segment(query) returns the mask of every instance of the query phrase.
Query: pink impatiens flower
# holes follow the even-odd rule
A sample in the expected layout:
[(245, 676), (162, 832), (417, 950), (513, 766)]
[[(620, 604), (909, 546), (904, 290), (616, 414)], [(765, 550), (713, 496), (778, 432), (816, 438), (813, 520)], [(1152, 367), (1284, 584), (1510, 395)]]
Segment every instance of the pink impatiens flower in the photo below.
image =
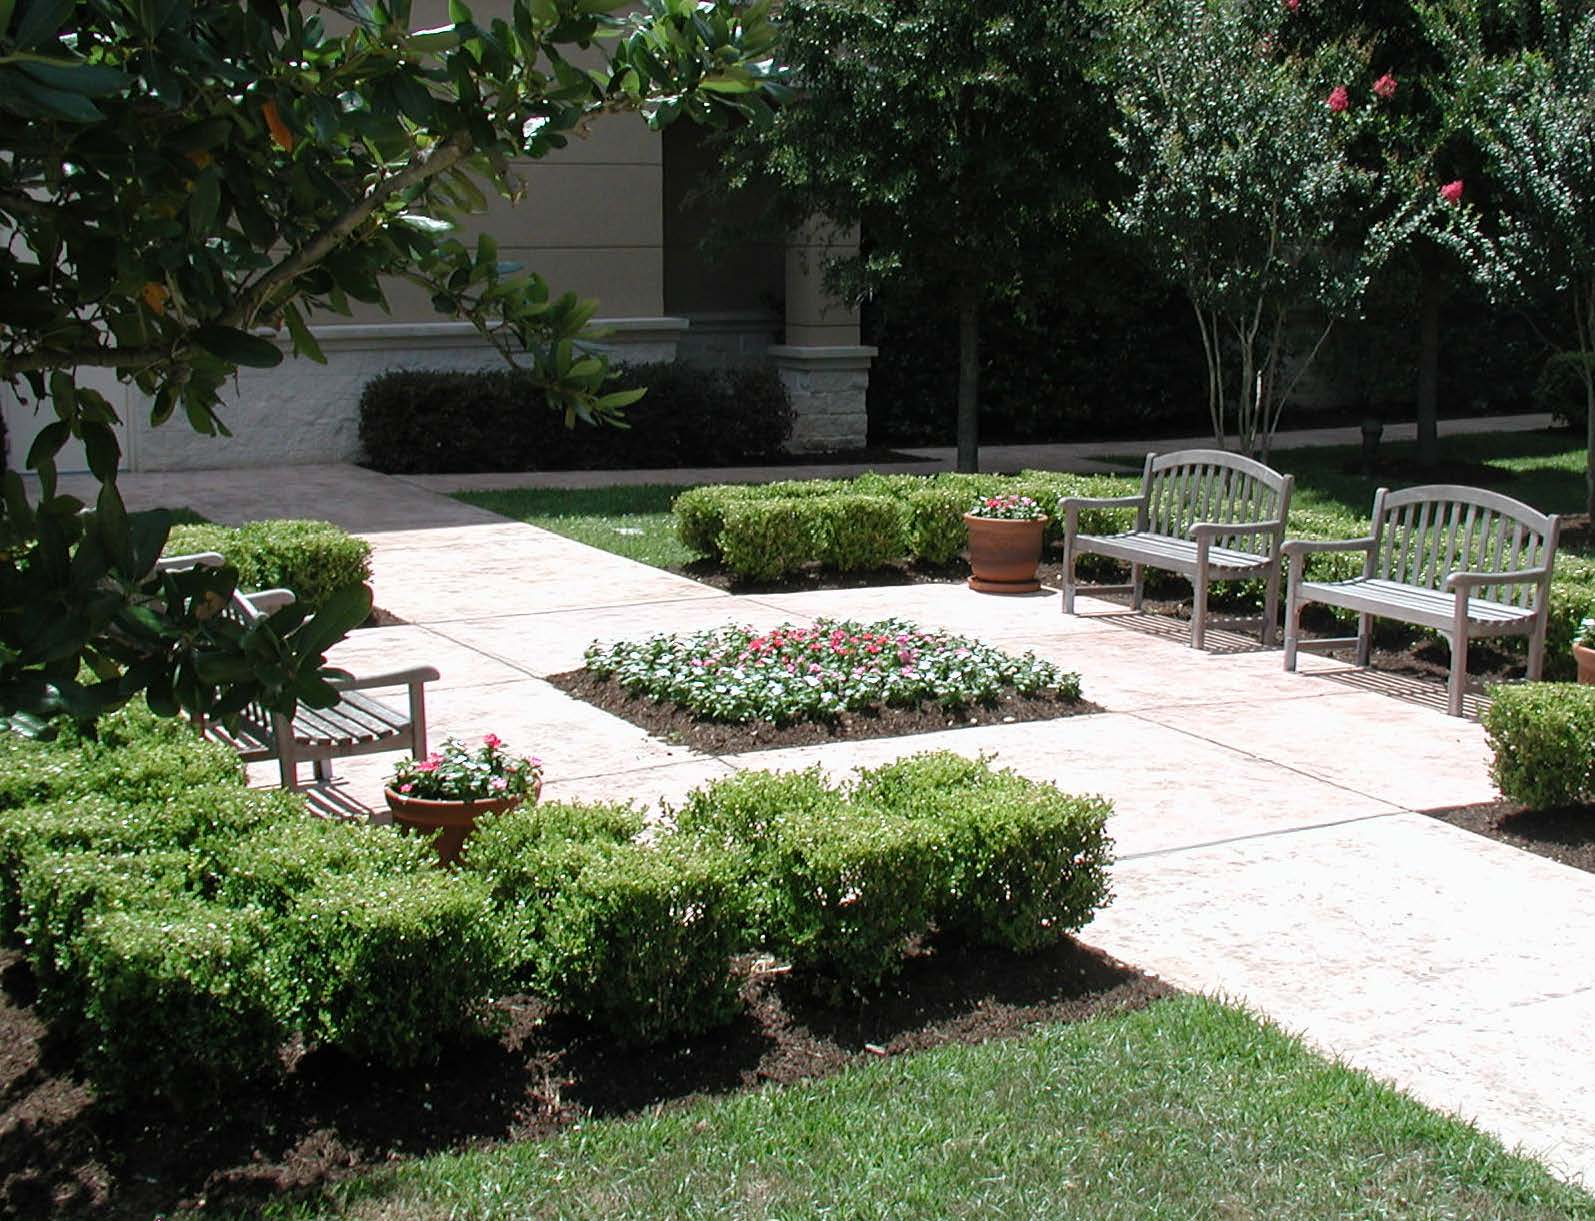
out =
[(490, 733), (484, 736), (483, 741), (484, 745), (490, 748), (496, 748), (502, 744), (502, 740), (496, 734)]
[(1459, 204), (1462, 198), (1464, 190), (1464, 181), (1459, 179), (1440, 186), (1439, 193), (1442, 199), (1447, 203), (1453, 205)]
[(1284, 4), (1286, 9), (1292, 12), (1299, 11), (1301, 0), (1284, 0)]
[(415, 764), (415, 770), (419, 772), (427, 773), (435, 771), (439, 768), (439, 761), (429, 758)]
[(1333, 112), (1338, 113), (1346, 111), (1350, 104), (1348, 91), (1344, 85), (1337, 85), (1331, 91), (1326, 101), (1327, 107)]
[(1372, 92), (1381, 99), (1388, 100), (1394, 96), (1397, 91), (1397, 80), (1392, 74), (1387, 72), (1376, 80), (1372, 86)]

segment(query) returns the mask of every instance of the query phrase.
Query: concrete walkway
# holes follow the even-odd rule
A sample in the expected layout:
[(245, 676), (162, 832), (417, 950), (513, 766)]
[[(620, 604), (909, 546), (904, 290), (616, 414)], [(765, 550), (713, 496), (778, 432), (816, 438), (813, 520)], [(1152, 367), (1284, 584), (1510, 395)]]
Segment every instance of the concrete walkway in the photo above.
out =
[[(356, 671), (427, 661), (443, 673), (427, 698), (433, 738), (493, 733), (546, 761), (548, 797), (676, 801), (701, 782), (742, 769), (821, 766), (837, 774), (927, 748), (985, 754), (1030, 776), (1113, 799), (1114, 901), (1082, 935), (1108, 952), (1183, 987), (1238, 998), (1329, 1052), (1392, 1081), (1426, 1102), (1467, 1117), (1570, 1177), (1595, 1176), (1595, 1064), (1586, 1053), (1595, 1012), (1595, 877), (1454, 829), (1415, 811), (1492, 799), (1485, 736), (1476, 721), (1443, 716), (1441, 690), (1360, 673), (1330, 659), (1304, 656), (1301, 674), (1284, 674), (1278, 652), (1221, 632), (1201, 654), (1186, 647), (1184, 626), (1083, 597), (1079, 617), (1062, 617), (1055, 596), (995, 598), (947, 584), (737, 597), (495, 516), (403, 482), (349, 467), (126, 477), (130, 502), (186, 504), (223, 522), (287, 514), (323, 516), (365, 535), (374, 545), (376, 603), (408, 622), (359, 632), (338, 647), (334, 661)], [(1085, 696), (1107, 709), (1100, 715), (715, 758), (662, 742), (551, 687), (545, 676), (576, 667), (588, 642), (742, 622), (767, 625), (822, 616), (890, 616), (970, 633), (1006, 649), (1030, 649), (1081, 674)], [(378, 809), (388, 758), (349, 762), (319, 802), (357, 815)]]

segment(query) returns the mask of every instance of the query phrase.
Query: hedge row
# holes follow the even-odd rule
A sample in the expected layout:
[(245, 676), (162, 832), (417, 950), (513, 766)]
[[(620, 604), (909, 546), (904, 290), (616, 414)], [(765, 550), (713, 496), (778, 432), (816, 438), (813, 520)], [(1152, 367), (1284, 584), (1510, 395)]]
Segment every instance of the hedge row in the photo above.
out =
[(360, 437), (371, 467), (389, 473), (442, 473), (731, 465), (778, 455), (792, 428), (792, 408), (782, 383), (772, 369), (712, 370), (677, 361), (620, 367), (612, 389), (646, 387), (646, 396), (625, 411), (626, 428), (566, 426), (563, 414), (552, 411), (532, 374), (519, 371), (395, 371), (378, 376), (365, 386), (360, 403)]
[(264, 520), (233, 528), (209, 523), (174, 525), (164, 552), (170, 556), (215, 550), (239, 571), (239, 586), (248, 591), (276, 588), (293, 589), (298, 601), (317, 611), (334, 591), (349, 585), (367, 583), (371, 577), (371, 544), (327, 522), (311, 520)]
[(1028, 951), (1079, 927), (1106, 897), (1106, 806), (951, 756), (922, 756), (867, 775), (850, 789), (829, 789), (817, 774), (742, 777), (694, 793), (681, 813), (681, 830), (647, 839), (639, 812), (624, 806), (547, 804), (488, 821), (469, 844), (463, 869), (440, 872), (425, 841), (391, 830), (313, 819), (297, 795), (245, 789), (235, 755), (175, 723), (130, 707), (106, 719), (96, 742), (65, 732), (53, 743), (0, 738), (0, 916), (37, 977), (40, 1012), (82, 1043), (85, 1066), (106, 1096), (202, 1098), (240, 1079), (272, 1072), (285, 1043), (321, 1045), (388, 1066), (412, 1065), (479, 1025), (486, 997), (526, 989), (633, 1042), (706, 1030), (731, 1018), (738, 1004), (734, 957), (755, 949), (778, 954), (834, 986), (858, 987), (895, 969), (906, 939), (934, 928)]
[(844, 786), (830, 786), (819, 772), (742, 774), (695, 791), (674, 815), (676, 830), (642, 843), (640, 818), (628, 808), (551, 805), (501, 816), (481, 827), (466, 846), (465, 870), (484, 878), (511, 934), (514, 985), (552, 997), (634, 1042), (711, 1029), (736, 1011), (737, 980), (729, 960), (739, 952), (759, 950), (810, 974), (826, 989), (851, 990), (876, 983), (899, 968), (909, 941), (933, 930), (1022, 953), (1037, 951), (1083, 925), (1107, 899), (1107, 806), (946, 752), (907, 757)]

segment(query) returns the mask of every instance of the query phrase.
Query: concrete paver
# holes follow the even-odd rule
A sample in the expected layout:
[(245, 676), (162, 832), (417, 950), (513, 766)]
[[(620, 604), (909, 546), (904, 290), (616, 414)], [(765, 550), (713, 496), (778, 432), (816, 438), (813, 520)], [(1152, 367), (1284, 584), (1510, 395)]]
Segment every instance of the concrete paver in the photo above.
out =
[[(1595, 1088), (1586, 1035), (1595, 1016), (1595, 878), (1410, 812), (1492, 798), (1488, 748), (1476, 722), (1445, 717), (1432, 689), (1307, 655), (1297, 675), (1248, 637), (1217, 632), (1208, 653), (1189, 650), (1184, 626), (1083, 597), (1080, 616), (1061, 616), (1055, 595), (998, 599), (947, 584), (737, 597), (463, 506), (420, 485), (345, 468), (128, 477), (129, 503), (188, 504), (222, 522), (289, 513), (329, 517), (374, 543), (376, 602), (409, 622), (355, 633), (333, 656), (357, 672), (430, 662), (444, 674), (427, 696), (432, 738), (494, 732), (547, 763), (547, 797), (678, 802), (698, 783), (745, 768), (821, 766), (838, 775), (932, 747), (992, 755), (998, 765), (1114, 801), (1115, 900), (1083, 933), (1085, 939), (1178, 985), (1240, 999), (1321, 1047), (1546, 1158), (1560, 1174), (1595, 1178), (1595, 1116), (1583, 1102)], [(541, 681), (576, 665), (586, 643), (742, 621), (763, 624), (817, 617), (902, 617), (1044, 655), (1078, 672), (1100, 715), (715, 758), (662, 741)], [(356, 814), (378, 810), (391, 756), (341, 762), (340, 782), (316, 795), (320, 805)], [(274, 764), (253, 770), (258, 783), (275, 782)]]

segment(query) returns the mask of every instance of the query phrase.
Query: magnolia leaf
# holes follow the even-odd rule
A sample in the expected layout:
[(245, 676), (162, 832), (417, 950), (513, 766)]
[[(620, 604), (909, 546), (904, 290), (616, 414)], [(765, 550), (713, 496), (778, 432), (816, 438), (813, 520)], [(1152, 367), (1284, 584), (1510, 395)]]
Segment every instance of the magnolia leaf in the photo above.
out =
[(281, 363), (283, 356), (282, 350), (270, 341), (234, 328), (210, 323), (193, 331), (193, 340), (208, 353), (230, 364), (256, 368), (271, 368)]

